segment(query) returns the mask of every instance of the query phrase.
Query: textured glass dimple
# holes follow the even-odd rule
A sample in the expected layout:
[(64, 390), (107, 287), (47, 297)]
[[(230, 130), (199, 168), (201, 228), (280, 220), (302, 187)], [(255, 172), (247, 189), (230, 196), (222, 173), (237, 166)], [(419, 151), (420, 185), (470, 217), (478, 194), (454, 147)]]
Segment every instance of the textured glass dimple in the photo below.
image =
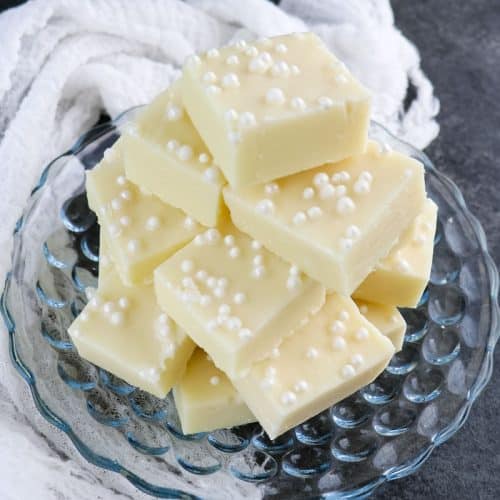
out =
[(440, 208), (431, 280), (417, 308), (401, 310), (408, 324), (403, 350), (396, 354), (385, 372), (357, 393), (272, 441), (257, 424), (187, 436), (183, 436), (171, 394), (162, 401), (78, 357), (66, 330), (86, 302), (85, 288), (97, 284), (99, 233), (95, 216), (88, 208), (84, 188), (84, 171), (94, 166), (117, 137), (120, 125), (130, 118), (130, 112), (112, 124), (87, 133), (69, 153), (58, 158), (45, 173), (16, 228), (13, 267), (7, 279), (0, 307), (9, 333), (14, 363), (29, 385), (42, 415), (69, 435), (85, 458), (95, 464), (120, 473), (141, 489), (157, 497), (176, 498), (185, 495), (222, 498), (246, 495), (316, 496), (333, 492), (352, 498), (368, 494), (381, 483), (414, 472), (428, 452), (457, 432), (472, 403), (491, 375), (493, 348), (498, 337), (497, 272), (487, 252), (483, 230), (466, 208), (456, 187), (436, 170), (424, 155), (394, 138), (377, 124), (371, 125), (370, 136), (420, 160), (427, 166), (426, 181), (428, 193)]

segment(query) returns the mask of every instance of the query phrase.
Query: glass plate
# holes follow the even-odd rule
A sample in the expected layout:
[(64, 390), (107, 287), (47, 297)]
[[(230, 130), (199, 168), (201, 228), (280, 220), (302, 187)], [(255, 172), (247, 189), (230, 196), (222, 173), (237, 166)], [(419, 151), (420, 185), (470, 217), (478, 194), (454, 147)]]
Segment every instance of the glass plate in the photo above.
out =
[(99, 236), (95, 215), (89, 211), (84, 190), (84, 171), (93, 167), (119, 135), (121, 127), (132, 117), (133, 109), (113, 122), (99, 126), (86, 134), (67, 152), (54, 160), (46, 167), (15, 230), (12, 270), (7, 277), (0, 305), (9, 335), (12, 362), (28, 384), (41, 415), (68, 435), (82, 455), (95, 465), (120, 473), (142, 491), (163, 498), (188, 498), (196, 496), (215, 498), (248, 497), (365, 497), (382, 483), (414, 473), (435, 448), (449, 438), (462, 426), (475, 399), (491, 376), (493, 350), (498, 337), (498, 273), (487, 251), (484, 231), (468, 210), (455, 184), (436, 170), (425, 155), (396, 139), (378, 124), (371, 125), (371, 136), (425, 163), (428, 194), (440, 206), (431, 280), (417, 308), (401, 310), (408, 324), (403, 350), (395, 355), (385, 372), (357, 393), (271, 442), (258, 424), (184, 437), (170, 395), (162, 401), (133, 387), (77, 356), (66, 329), (85, 304), (84, 287), (97, 284)]

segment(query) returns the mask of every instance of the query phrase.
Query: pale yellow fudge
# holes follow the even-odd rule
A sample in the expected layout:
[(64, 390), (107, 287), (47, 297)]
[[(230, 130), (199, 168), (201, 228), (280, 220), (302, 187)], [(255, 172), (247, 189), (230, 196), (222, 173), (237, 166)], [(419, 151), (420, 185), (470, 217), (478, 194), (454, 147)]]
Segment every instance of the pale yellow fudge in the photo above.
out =
[(396, 352), (400, 351), (403, 345), (406, 328), (406, 323), (403, 317), (396, 307), (389, 305), (359, 300), (354, 300), (363, 316), (369, 321), (384, 335), (392, 342)]
[(317, 312), (324, 302), (325, 290), (322, 285), (301, 274), (295, 266), (291, 266), (262, 247), (259, 242), (254, 241), (227, 222), (218, 228), (212, 228), (201, 234), (155, 270), (154, 279), (158, 302), (201, 348), (210, 354), (217, 366), (231, 378), (242, 376), (254, 360), (264, 357), (286, 336), (312, 313)]
[(87, 174), (87, 194), (90, 208), (96, 213), (102, 230), (101, 234), (109, 249), (110, 255), (123, 282), (128, 285), (151, 281), (154, 268), (189, 241), (204, 228), (180, 210), (163, 203), (155, 196), (142, 191), (126, 179), (124, 170), (121, 144), (117, 143), (113, 148), (107, 150), (101, 163)]
[(370, 97), (368, 92), (330, 52), (320, 39), (312, 33), (298, 33), (249, 42), (241, 41), (233, 45), (211, 50), (200, 56), (191, 56), (184, 66), (182, 84), (183, 101), (192, 120), (231, 185), (240, 186), (273, 180), (330, 161), (336, 161), (362, 151), (365, 147), (370, 113)]
[(381, 149), (377, 142), (369, 142), (365, 152), (337, 163), (328, 164), (263, 185), (249, 186), (236, 190), (228, 187), (224, 189), (225, 200), (230, 210), (232, 221), (240, 229), (260, 241), (270, 250), (295, 265), (303, 272), (322, 283), (330, 290), (350, 296), (374, 267), (390, 250), (401, 233), (421, 210), (425, 200), (424, 171), (421, 163), (398, 153)]
[(222, 200), (222, 188), (225, 183), (225, 179), (193, 125), (181, 102), (179, 85), (177, 81), (172, 87), (159, 95), (141, 113), (134, 126), (128, 128), (123, 137), (123, 143), (126, 175), (129, 180), (151, 192), (167, 203), (181, 209), (202, 224), (209, 226), (216, 225), (224, 207)]
[[(210, 357), (198, 348), (189, 361), (185, 374), (173, 392), (184, 433), (206, 432), (220, 428), (228, 428), (252, 422), (256, 420), (226, 375), (215, 367)], [(376, 328), (392, 342), (395, 349), (399, 351), (402, 347), (406, 325), (402, 316), (395, 307), (361, 301), (355, 301), (363, 316), (369, 320)]]
[(69, 328), (69, 333), (80, 355), (84, 358), (130, 383), (162, 399), (182, 377), (187, 363), (195, 347), (191, 340), (156, 304), (153, 284), (130, 287), (123, 285), (108, 256), (102, 253), (99, 274), (98, 290), (89, 289), (89, 302)]
[(376, 378), (388, 364), (395, 350), (390, 340), (362, 316), (352, 299), (335, 294), (327, 295), (324, 307), (303, 326), (292, 335), (287, 337), (272, 356), (253, 364), (247, 376), (233, 380), (236, 389), (272, 440), (286, 431), (346, 397)]
[(207, 354), (202, 349), (196, 349), (188, 363), (186, 370), (180, 382), (174, 387), (173, 392), (177, 410), (183, 431), (186, 434), (211, 431), (216, 429), (227, 428), (254, 422), (255, 418), (241, 398), (226, 375), (216, 367)]
[(405, 307), (416, 307), (430, 278), (434, 245), (434, 237), (437, 219), (437, 205), (428, 198), (423, 209), (410, 226), (403, 234), (397, 243), (391, 250), (389, 254), (378, 263), (374, 271), (368, 275), (352, 296), (357, 298)]

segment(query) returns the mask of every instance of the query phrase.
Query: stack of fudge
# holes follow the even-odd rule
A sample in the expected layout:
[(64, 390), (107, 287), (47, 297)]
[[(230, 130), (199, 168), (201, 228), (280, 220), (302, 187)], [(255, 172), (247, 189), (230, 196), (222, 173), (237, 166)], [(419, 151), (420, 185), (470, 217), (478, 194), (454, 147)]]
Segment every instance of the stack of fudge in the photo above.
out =
[(298, 33), (250, 42), (243, 41), (187, 59), (180, 79), (142, 110), (87, 178), (88, 201), (102, 228), (98, 288), (88, 290), (88, 304), (68, 330), (81, 356), (162, 399), (172, 389), (182, 428), (188, 434), (258, 421), (272, 439), (358, 390), (378, 376), (401, 347), (406, 324), (396, 307), (415, 307), (430, 276), (437, 208), (426, 196), (422, 164), (368, 138), (370, 95), (314, 34)]

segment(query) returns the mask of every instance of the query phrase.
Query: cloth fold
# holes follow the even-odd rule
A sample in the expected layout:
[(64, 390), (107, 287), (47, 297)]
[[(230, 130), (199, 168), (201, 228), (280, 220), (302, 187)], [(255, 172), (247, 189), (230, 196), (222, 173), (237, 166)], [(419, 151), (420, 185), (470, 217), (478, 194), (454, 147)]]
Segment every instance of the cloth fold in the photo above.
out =
[[(94, 123), (103, 109), (113, 117), (129, 107), (147, 102), (179, 75), (179, 69), (188, 54), (237, 40), (308, 30), (316, 32), (360, 80), (374, 93), (373, 117), (402, 138), (419, 147), (425, 147), (437, 134), (439, 129), (435, 120), (439, 107), (432, 85), (421, 70), (418, 51), (395, 27), (389, 0), (282, 0), (279, 7), (265, 0), (140, 0), (32, 0), (0, 15), (0, 163), (2, 178), (0, 189), (0, 246), (0, 284), (10, 264), (11, 232), (44, 165), (71, 145), (74, 140)], [(25, 386), (10, 366), (2, 323), (0, 349), (0, 425), (12, 430), (3, 434), (1, 443), (14, 450), (20, 435), (25, 435), (17, 454), (22, 453), (22, 461), (16, 460), (8, 453), (0, 454), (0, 498), (11, 498), (16, 475), (12, 473), (23, 463), (35, 472), (32, 480), (37, 482), (47, 468), (42, 449), (49, 444), (32, 429), (40, 428), (50, 436), (50, 447), (73, 458), (65, 464), (65, 477), (73, 482), (76, 475), (95, 477), (95, 481), (87, 481), (83, 498), (102, 498), (106, 487), (112, 487), (118, 497), (123, 493), (137, 498), (141, 496), (124, 480), (94, 468), (81, 459), (62, 434), (54, 431), (37, 415)], [(54, 485), (45, 480), (39, 498), (55, 498)], [(404, 102), (410, 81), (415, 90), (416, 98), (405, 109)], [(80, 498), (73, 487), (68, 489), (72, 498)], [(26, 416), (15, 419), (17, 411)]]

